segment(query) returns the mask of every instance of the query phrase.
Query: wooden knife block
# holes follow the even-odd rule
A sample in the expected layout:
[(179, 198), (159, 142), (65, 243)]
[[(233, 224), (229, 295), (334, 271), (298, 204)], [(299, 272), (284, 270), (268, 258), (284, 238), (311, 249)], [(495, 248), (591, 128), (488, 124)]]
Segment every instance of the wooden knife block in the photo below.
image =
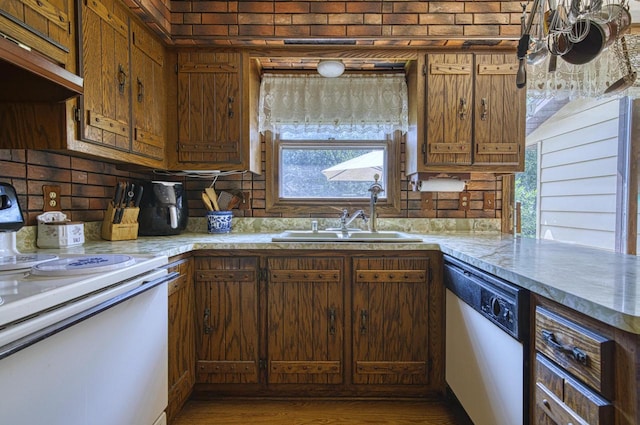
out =
[(137, 239), (138, 233), (138, 221), (139, 207), (130, 207), (124, 208), (121, 223), (114, 224), (113, 221), (116, 209), (110, 203), (105, 213), (102, 225), (101, 233), (101, 237), (106, 240), (116, 241), (121, 240), (130, 240)]

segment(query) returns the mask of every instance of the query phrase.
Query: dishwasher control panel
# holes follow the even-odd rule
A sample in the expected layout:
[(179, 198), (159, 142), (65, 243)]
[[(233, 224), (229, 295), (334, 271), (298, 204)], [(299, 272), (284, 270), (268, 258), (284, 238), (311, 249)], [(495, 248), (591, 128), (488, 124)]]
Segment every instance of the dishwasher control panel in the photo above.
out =
[(512, 298), (508, 299), (493, 291), (485, 288), (481, 288), (480, 293), (481, 296), (480, 307), (485, 316), (509, 331), (513, 332), (517, 329), (514, 316), (516, 311), (515, 300)]
[(454, 258), (444, 255), (444, 282), (446, 287), (475, 310), (516, 339), (521, 341), (525, 339), (527, 331), (528, 297), (528, 291), (513, 284)]

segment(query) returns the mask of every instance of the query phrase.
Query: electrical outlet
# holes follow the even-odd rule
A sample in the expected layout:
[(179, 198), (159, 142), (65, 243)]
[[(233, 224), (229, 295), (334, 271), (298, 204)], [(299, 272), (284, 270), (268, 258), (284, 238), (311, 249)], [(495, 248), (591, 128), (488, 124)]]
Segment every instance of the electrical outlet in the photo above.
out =
[(470, 193), (468, 192), (460, 192), (459, 195), (459, 208), (457, 209), (464, 211), (468, 211), (470, 208)]
[(61, 211), (61, 208), (60, 204), (61, 198), (60, 194), (61, 190), (60, 186), (56, 185), (43, 185), (43, 195), (44, 199), (43, 206), (43, 212), (52, 211)]

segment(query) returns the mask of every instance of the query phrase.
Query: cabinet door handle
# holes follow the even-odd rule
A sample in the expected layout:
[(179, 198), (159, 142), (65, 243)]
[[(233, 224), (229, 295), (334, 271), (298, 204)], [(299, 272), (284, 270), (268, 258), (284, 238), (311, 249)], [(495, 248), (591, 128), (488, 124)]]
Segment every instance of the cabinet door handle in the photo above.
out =
[(460, 119), (463, 120), (465, 119), (467, 114), (468, 108), (466, 100), (464, 98), (460, 98), (460, 101), (458, 110), (458, 114)]
[(482, 110), (480, 118), (482, 119), (480, 120), (486, 120), (488, 115), (488, 102), (486, 98), (482, 98), (481, 101)]
[(560, 344), (562, 343), (558, 342), (554, 333), (550, 331), (546, 330), (542, 330), (541, 332), (544, 339), (552, 348), (564, 354), (571, 356), (575, 360), (583, 365), (587, 365), (588, 357), (586, 352), (575, 346)]
[(212, 331), (212, 327), (210, 325), (210, 316), (211, 312), (210, 308), (205, 308), (204, 314), (203, 325), (204, 333), (209, 335)]
[(142, 103), (144, 98), (144, 85), (140, 78), (137, 78), (137, 89), (138, 87), (137, 101), (140, 103)]
[(233, 118), (234, 114), (233, 107), (234, 99), (235, 98), (230, 96), (229, 98), (228, 96), (228, 116), (229, 118)]
[(360, 333), (362, 334), (366, 334), (368, 330), (367, 325), (368, 327), (368, 314), (367, 310), (362, 309), (360, 314), (361, 320)]
[(124, 94), (124, 91), (127, 79), (127, 75), (122, 64), (118, 64), (118, 73), (117, 77), (118, 83), (118, 89), (120, 94)]
[(336, 318), (336, 312), (334, 308), (330, 308), (328, 312), (329, 322), (329, 331), (330, 335), (335, 335), (336, 333), (336, 324), (335, 326)]

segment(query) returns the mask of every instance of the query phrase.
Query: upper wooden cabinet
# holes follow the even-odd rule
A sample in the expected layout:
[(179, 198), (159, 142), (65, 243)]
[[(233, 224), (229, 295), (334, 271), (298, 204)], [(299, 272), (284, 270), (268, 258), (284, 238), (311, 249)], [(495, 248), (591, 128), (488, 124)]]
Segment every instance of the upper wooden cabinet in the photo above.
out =
[(72, 72), (75, 72), (75, 44), (74, 9), (72, 0), (0, 0), (0, 32), (15, 41), (19, 42), (40, 53), (58, 65)]
[(167, 127), (166, 112), (166, 79), (164, 78), (165, 54), (164, 46), (146, 29), (136, 21), (131, 21), (131, 45), (132, 123), (133, 127), (132, 136), (132, 152), (152, 158), (160, 160), (164, 158)]
[(177, 53), (177, 111), (177, 147), (169, 151), (176, 156), (170, 159), (170, 168), (176, 169), (233, 170), (247, 170), (260, 173), (259, 136), (256, 132), (257, 126), (257, 98), (259, 87), (259, 77), (256, 65), (251, 62), (246, 54), (238, 51), (209, 50), (183, 50)]
[[(430, 54), (422, 55), (410, 71), (408, 81), (411, 93), (418, 93), (411, 101), (411, 118), (413, 130), (408, 134), (406, 175), (433, 172), (509, 172), (522, 171), (524, 164), (525, 120), (525, 90), (518, 90), (515, 84), (515, 75), (517, 71), (517, 59), (515, 53), (475, 54), (471, 53), (457, 54)], [(423, 100), (420, 93), (426, 93)]]
[(81, 65), (85, 86), (84, 96), (80, 99), (76, 117), (78, 121), (78, 141), (72, 141), (70, 148), (109, 159), (154, 167), (164, 167), (164, 147), (166, 136), (166, 100), (165, 89), (166, 81), (164, 77), (165, 49), (155, 36), (132, 18), (129, 9), (117, 0), (83, 0), (80, 17), (82, 24)]

